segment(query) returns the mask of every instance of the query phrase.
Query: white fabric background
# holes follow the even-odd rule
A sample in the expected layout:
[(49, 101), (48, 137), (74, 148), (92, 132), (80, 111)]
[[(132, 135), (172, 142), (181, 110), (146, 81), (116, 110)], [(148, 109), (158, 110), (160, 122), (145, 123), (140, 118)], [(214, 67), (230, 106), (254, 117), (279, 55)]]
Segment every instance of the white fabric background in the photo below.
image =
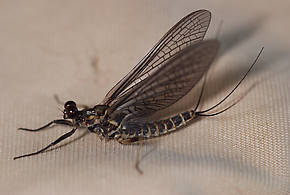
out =
[[(0, 190), (1, 194), (156, 194), (289, 194), (289, 131), (290, 95), (289, 78), (290, 74), (289, 14), (290, 2), (286, 0), (273, 1), (261, 0), (230, 1), (226, 0), (212, 1), (173, 0), (151, 1), (58, 1), (30, 0), (28, 1), (0, 1), (0, 8), (0, 107)], [(54, 119), (62, 117), (61, 106), (56, 104), (52, 94), (58, 94), (64, 101), (72, 99), (79, 103), (92, 105), (100, 102), (108, 90), (132, 68), (161, 37), (172, 26), (186, 14), (205, 7), (214, 15), (206, 38), (214, 38), (219, 24), (223, 21), (220, 38), (222, 45), (220, 55), (210, 73), (202, 108), (207, 108), (219, 101), (237, 82), (252, 62), (262, 46), (266, 48), (257, 64), (245, 82), (222, 108), (245, 95), (237, 105), (225, 113), (215, 117), (202, 119), (176, 133), (155, 140), (143, 146), (142, 155), (146, 154), (140, 165), (144, 173), (141, 177), (134, 168), (137, 150), (137, 146), (124, 146), (114, 142), (102, 142), (93, 134), (88, 134), (72, 142), (87, 131), (79, 130), (74, 137), (61, 144), (65, 145), (40, 155), (13, 161), (11, 157), (39, 149), (70, 129), (66, 127), (55, 127), (36, 133), (17, 131), (18, 127), (38, 127)], [(183, 110), (193, 103), (194, 90), (183, 100), (168, 111)]]

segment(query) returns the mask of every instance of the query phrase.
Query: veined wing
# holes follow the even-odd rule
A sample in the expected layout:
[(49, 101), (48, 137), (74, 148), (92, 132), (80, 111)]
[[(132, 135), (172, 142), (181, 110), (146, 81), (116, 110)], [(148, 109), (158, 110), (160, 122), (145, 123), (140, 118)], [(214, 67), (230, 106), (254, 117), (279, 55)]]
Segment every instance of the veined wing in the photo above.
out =
[(213, 61), (217, 53), (219, 46), (218, 40), (209, 40), (207, 41), (203, 41), (187, 47), (179, 52), (164, 65), (150, 76), (133, 86), (131, 90), (125, 95), (117, 99), (111, 107), (112, 111), (132, 113), (136, 116), (151, 114), (155, 112), (171, 105), (188, 93), (197, 83), (209, 68)]
[(169, 30), (161, 39), (149, 52), (131, 71), (110, 90), (107, 94), (105, 98), (102, 103), (106, 105), (113, 105), (118, 98), (123, 97), (128, 93), (140, 82), (146, 78), (165, 65), (167, 61), (171, 58), (177, 53), (186, 47), (193, 44), (197, 43), (203, 39), (208, 28), (211, 18), (211, 13), (206, 10), (198, 10), (186, 16), (182, 19)]

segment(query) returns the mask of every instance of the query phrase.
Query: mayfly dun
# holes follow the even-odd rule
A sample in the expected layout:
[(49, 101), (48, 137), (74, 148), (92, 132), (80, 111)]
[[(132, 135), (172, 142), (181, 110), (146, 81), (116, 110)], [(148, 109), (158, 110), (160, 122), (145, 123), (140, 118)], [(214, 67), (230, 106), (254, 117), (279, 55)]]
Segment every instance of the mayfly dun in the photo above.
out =
[(211, 17), (211, 13), (206, 10), (198, 10), (184, 17), (168, 31), (140, 62), (122, 79), (109, 91), (101, 103), (91, 108), (79, 109), (74, 101), (68, 101), (64, 104), (63, 119), (54, 120), (50, 122), (42, 127), (35, 129), (19, 128), (20, 130), (37, 131), (44, 129), (54, 124), (66, 125), (73, 127), (70, 131), (63, 135), (47, 146), (35, 152), (15, 157), (14, 159), (35, 155), (43, 152), (74, 134), (78, 128), (85, 127), (91, 132), (96, 133), (100, 138), (108, 140), (115, 140), (122, 144), (141, 143), (145, 140), (162, 136), (175, 131), (189, 122), (194, 119), (205, 116), (212, 116), (220, 114), (234, 105), (234, 104), (216, 113), (207, 113), (218, 106), (223, 102), (234, 92), (244, 79), (257, 61), (262, 51), (262, 49), (259, 54), (241, 80), (227, 96), (214, 106), (205, 110), (198, 110), (204, 87), (204, 81), (197, 103), (192, 109), (161, 120), (148, 120), (149, 116), (158, 111), (168, 107), (176, 102), (185, 95), (198, 83), (208, 70), (218, 52), (219, 44), (218, 40), (203, 40), (210, 23)]

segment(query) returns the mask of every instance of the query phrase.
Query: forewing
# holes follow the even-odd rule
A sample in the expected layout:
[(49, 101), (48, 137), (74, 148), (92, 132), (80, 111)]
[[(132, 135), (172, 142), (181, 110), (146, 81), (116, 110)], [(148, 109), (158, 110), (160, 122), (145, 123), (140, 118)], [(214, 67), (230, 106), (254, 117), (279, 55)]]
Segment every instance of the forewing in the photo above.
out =
[(210, 40), (197, 43), (186, 48), (178, 53), (163, 66), (155, 72), (149, 77), (135, 85), (133, 87), (131, 91), (117, 100), (111, 107), (113, 111), (133, 113), (136, 116), (148, 115), (171, 105), (188, 93), (197, 83), (208, 69), (213, 61), (217, 53), (219, 45), (218, 41), (214, 40)]
[(169, 59), (184, 48), (188, 46), (203, 40), (204, 37), (209, 25), (211, 17), (211, 13), (206, 10), (198, 10), (186, 16), (182, 19), (169, 30), (139, 63), (121, 80), (108, 92), (105, 98), (102, 103), (106, 105), (112, 105), (116, 99), (123, 96), (127, 93), (137, 84), (151, 75), (160, 68), (164, 66)]

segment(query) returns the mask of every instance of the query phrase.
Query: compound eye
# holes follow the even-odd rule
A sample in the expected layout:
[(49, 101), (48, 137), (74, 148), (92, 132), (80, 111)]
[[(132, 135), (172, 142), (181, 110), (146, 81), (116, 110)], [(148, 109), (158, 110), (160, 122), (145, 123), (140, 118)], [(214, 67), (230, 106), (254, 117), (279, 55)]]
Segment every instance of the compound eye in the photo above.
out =
[(78, 111), (77, 106), (76, 108), (76, 103), (72, 101), (69, 101), (65, 103), (64, 108), (65, 108), (64, 111), (64, 119), (71, 119), (75, 118)]
[(67, 101), (64, 106), (64, 108), (75, 107), (76, 107), (76, 103), (73, 101)]

